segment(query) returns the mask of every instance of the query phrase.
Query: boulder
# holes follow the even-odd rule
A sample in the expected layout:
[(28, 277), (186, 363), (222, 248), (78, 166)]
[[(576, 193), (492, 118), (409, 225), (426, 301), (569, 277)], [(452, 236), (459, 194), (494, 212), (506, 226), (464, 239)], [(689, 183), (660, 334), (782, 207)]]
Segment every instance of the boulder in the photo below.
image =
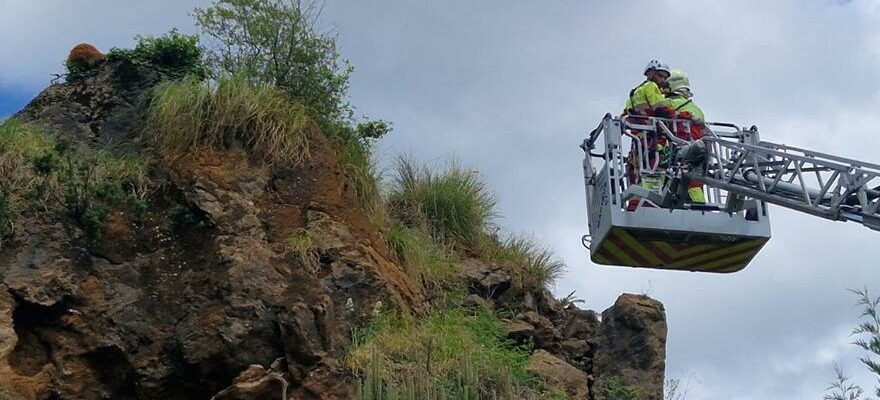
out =
[(466, 259), (461, 263), (461, 267), (463, 278), (468, 282), (471, 293), (476, 294), (484, 298), (496, 300), (506, 291), (512, 286), (512, 278), (509, 273), (499, 266), (481, 260), (473, 259)]
[(522, 344), (532, 342), (535, 340), (536, 333), (533, 325), (520, 321), (513, 321), (508, 323), (505, 329), (506, 335), (507, 338)]
[(526, 367), (528, 371), (554, 387), (563, 390), (571, 400), (588, 400), (590, 391), (589, 388), (589, 376), (584, 372), (567, 363), (561, 359), (544, 350), (537, 350), (532, 356)]
[(664, 307), (660, 302), (644, 295), (622, 294), (613, 306), (602, 313), (602, 320), (594, 360), (595, 383), (592, 388), (596, 400), (610, 400), (605, 397), (606, 390), (611, 385), (627, 386), (638, 391), (640, 400), (662, 400), (664, 379), (667, 326)]
[(234, 380), (232, 385), (211, 397), (212, 400), (287, 400), (287, 391), (289, 383), (282, 374), (277, 371), (267, 370), (263, 367), (259, 365), (251, 365), (248, 369), (244, 371)]

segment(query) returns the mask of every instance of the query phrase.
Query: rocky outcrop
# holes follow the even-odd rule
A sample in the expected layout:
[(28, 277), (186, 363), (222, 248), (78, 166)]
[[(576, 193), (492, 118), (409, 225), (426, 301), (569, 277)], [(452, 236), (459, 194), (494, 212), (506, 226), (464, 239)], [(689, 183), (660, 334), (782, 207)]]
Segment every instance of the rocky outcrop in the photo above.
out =
[(534, 345), (537, 349), (529, 365), (530, 371), (557, 386), (565, 389), (571, 399), (606, 400), (604, 394), (610, 383), (624, 389), (636, 390), (644, 400), (662, 399), (663, 391), (666, 331), (665, 311), (661, 303), (646, 296), (626, 294), (620, 296), (614, 306), (603, 312), (600, 319), (595, 311), (578, 309), (574, 304), (563, 305), (548, 292), (518, 292), (512, 284), (510, 276), (498, 267), (475, 260), (464, 263), (471, 293), (465, 304), (479, 304), (472, 296), (484, 297), (482, 303), (500, 308), (521, 310), (506, 326), (507, 337), (515, 342)]
[(595, 378), (596, 382), (593, 389), (596, 394), (595, 400), (607, 400), (602, 394), (611, 380), (638, 390), (640, 400), (662, 400), (665, 364), (665, 351), (667, 329), (664, 308), (662, 303), (643, 295), (624, 294), (618, 298), (614, 305), (602, 314), (602, 321), (594, 363)]
[[(164, 186), (149, 199), (150, 207), (138, 221), (121, 216), (109, 222), (107, 231), (95, 245), (85, 245), (50, 213), (26, 215), (16, 236), (0, 257), (0, 399), (116, 399), (153, 398), (175, 399), (240, 398), (250, 393), (259, 398), (285, 386), (289, 399), (352, 399), (355, 384), (339, 363), (353, 326), (367, 319), (378, 302), (405, 312), (419, 312), (423, 302), (361, 210), (354, 191), (336, 163), (333, 148), (323, 136), (310, 137), (311, 160), (295, 168), (271, 168), (233, 149), (219, 157), (201, 153), (163, 162)], [(109, 142), (138, 146), (136, 123), (148, 89), (157, 81), (151, 72), (105, 63), (94, 74), (75, 82), (50, 87), (17, 116), (53, 127), (70, 139), (94, 147)], [(308, 232), (308, 258), (291, 249), (289, 239), (293, 232)], [(282, 360), (264, 373), (254, 365), (269, 365)]]
[[(94, 243), (83, 243), (82, 234), (51, 213), (27, 213), (17, 223), (16, 236), (0, 250), (0, 399), (281, 399), (326, 400), (355, 398), (355, 381), (340, 362), (353, 329), (363, 323), (381, 306), (421, 315), (428, 309), (423, 294), (411, 283), (360, 206), (352, 186), (337, 164), (333, 146), (317, 131), (309, 139), (310, 159), (296, 167), (268, 166), (237, 148), (219, 154), (197, 153), (180, 158), (158, 160), (154, 173), (164, 184), (149, 197), (149, 208), (137, 219), (118, 209), (109, 214), (104, 235)], [(470, 292), (461, 305), (508, 310), (508, 338), (535, 346), (528, 370), (567, 393), (571, 399), (600, 400), (608, 379), (618, 376), (653, 400), (662, 390), (666, 327), (662, 304), (643, 296), (624, 295), (600, 318), (596, 313), (558, 302), (550, 292), (519, 289), (505, 268), (475, 259), (463, 260), (461, 270)], [(106, 62), (76, 81), (49, 87), (15, 117), (49, 126), (72, 143), (112, 152), (143, 149), (141, 129), (148, 92), (161, 78), (154, 70), (122, 61)]]
[(533, 355), (527, 366), (527, 370), (531, 373), (554, 386), (563, 390), (569, 399), (588, 399), (590, 394), (588, 384), (588, 377), (586, 373), (581, 370), (576, 368), (555, 356), (544, 350), (537, 350)]

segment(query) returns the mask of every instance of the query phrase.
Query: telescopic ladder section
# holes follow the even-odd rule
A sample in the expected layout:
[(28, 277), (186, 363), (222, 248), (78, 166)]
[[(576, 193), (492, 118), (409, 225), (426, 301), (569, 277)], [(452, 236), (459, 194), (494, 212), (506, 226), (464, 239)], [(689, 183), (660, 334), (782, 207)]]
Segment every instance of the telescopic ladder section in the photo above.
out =
[[(696, 178), (708, 185), (784, 207), (831, 220), (856, 222), (874, 230), (880, 230), (880, 215), (877, 210), (880, 205), (880, 165), (779, 144), (762, 141), (756, 145), (726, 141), (715, 137), (707, 137), (703, 139), (707, 146), (707, 167), (704, 174)], [(758, 132), (753, 126), (751, 132)]]

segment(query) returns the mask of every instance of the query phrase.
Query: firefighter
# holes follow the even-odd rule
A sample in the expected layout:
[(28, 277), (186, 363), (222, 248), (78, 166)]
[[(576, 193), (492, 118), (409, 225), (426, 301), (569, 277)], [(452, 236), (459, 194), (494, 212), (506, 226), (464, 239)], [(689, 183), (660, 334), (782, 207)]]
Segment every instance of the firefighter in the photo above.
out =
[[(697, 105), (694, 101), (687, 74), (680, 70), (672, 70), (668, 80), (670, 93), (666, 97), (666, 105), (670, 107), (674, 112), (674, 117), (678, 119), (690, 120), (690, 124), (676, 123), (674, 127), (674, 133), (680, 138), (689, 141), (699, 140), (703, 135), (704, 124), (705, 120), (703, 111)], [(688, 194), (692, 203), (705, 203), (705, 199), (702, 183), (697, 181), (691, 181), (688, 186)]]
[(663, 91), (667, 85), (666, 83), (671, 73), (669, 66), (665, 63), (658, 60), (651, 60), (644, 69), (644, 74), (647, 79), (630, 91), (629, 96), (625, 104), (624, 113), (628, 115), (653, 115), (655, 108), (663, 105), (665, 98)]
[[(624, 114), (632, 116), (652, 116), (664, 113), (660, 110), (667, 110), (664, 91), (667, 86), (666, 82), (671, 72), (667, 64), (658, 60), (651, 60), (642, 71), (647, 79), (630, 91), (624, 107)], [(628, 168), (627, 175), (630, 184), (641, 184), (648, 189), (657, 189), (661, 183), (658, 178), (646, 178), (643, 183), (639, 174), (641, 157), (634, 142), (628, 160)], [(644, 137), (644, 132), (633, 131), (632, 133), (645, 139), (644, 151), (649, 154), (648, 165), (652, 170), (657, 160), (653, 159), (657, 145), (657, 137)], [(629, 202), (627, 209), (633, 212), (637, 207), (640, 200), (634, 199)], [(634, 118), (630, 120), (635, 123), (646, 123), (647, 121), (640, 118)]]

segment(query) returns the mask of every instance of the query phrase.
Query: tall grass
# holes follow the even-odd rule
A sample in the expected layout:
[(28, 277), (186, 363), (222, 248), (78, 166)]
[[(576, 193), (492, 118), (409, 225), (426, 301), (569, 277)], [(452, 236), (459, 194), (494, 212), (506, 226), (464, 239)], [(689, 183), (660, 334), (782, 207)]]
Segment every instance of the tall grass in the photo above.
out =
[(510, 272), (515, 284), (519, 289), (532, 291), (539, 290), (554, 284), (563, 274), (565, 270), (565, 264), (554, 256), (550, 250), (542, 245), (533, 238), (525, 236), (512, 235), (503, 240), (491, 239), (488, 244), (484, 244), (485, 257), (495, 262)]
[(459, 260), (455, 252), (449, 246), (436, 241), (427, 233), (418, 228), (394, 224), (388, 230), (385, 235), (386, 241), (402, 263), (409, 277), (426, 289), (433, 292), (453, 291), (461, 284), (459, 272)]
[(219, 149), (241, 145), (266, 162), (281, 165), (295, 165), (308, 158), (308, 134), (317, 128), (303, 105), (286, 97), (283, 92), (271, 86), (255, 85), (244, 79), (236, 77), (221, 78), (213, 85), (191, 77), (178, 81), (167, 81), (156, 87), (151, 103), (145, 131), (151, 141), (160, 149), (173, 154), (183, 154), (200, 148)]
[(489, 310), (477, 310), (452, 309), (434, 313), (420, 320), (387, 316), (379, 323), (371, 324), (372, 332), (355, 345), (345, 362), (361, 377), (359, 400), (418, 399), (458, 399), (471, 400), (494, 399), (521, 399), (521, 395), (537, 384), (525, 369), (529, 356), (528, 349), (518, 348), (504, 338), (501, 321)]
[(9, 201), (14, 202), (20, 199), (23, 194), (35, 185), (37, 178), (31, 167), (32, 160), (39, 155), (54, 151), (56, 144), (55, 140), (48, 130), (36, 125), (21, 123), (14, 119), (8, 119), (0, 127), (0, 188), (8, 193)]
[(388, 197), (388, 202), (392, 215), (406, 225), (413, 226), (424, 224), (439, 238), (462, 248), (475, 248), (480, 242), (481, 238), (493, 224), (496, 213), (495, 209), (496, 201), (477, 173), (464, 168), (456, 161), (451, 161), (445, 169), (436, 170), (424, 165), (420, 165), (408, 157), (401, 157), (397, 161), (392, 189)]
[(339, 137), (339, 143), (337, 147), (339, 165), (351, 181), (361, 205), (372, 215), (382, 212), (381, 205), (381, 199), (377, 174), (372, 159), (371, 144), (365, 140), (354, 137)]

